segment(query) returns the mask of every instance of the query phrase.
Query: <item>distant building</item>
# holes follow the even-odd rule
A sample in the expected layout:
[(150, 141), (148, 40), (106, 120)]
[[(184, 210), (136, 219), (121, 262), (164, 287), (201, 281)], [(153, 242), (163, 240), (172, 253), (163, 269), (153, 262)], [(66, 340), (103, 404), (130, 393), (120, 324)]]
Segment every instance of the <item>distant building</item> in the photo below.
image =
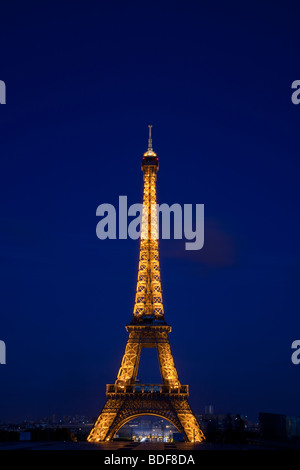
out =
[(205, 412), (209, 412), (202, 415), (197, 416), (201, 426), (208, 442), (240, 442), (244, 441), (245, 437), (245, 431), (247, 428), (247, 417), (238, 414), (234, 415), (229, 414), (212, 414), (213, 408), (212, 406), (208, 407), (205, 407)]
[(260, 434), (263, 439), (268, 440), (282, 441), (300, 437), (300, 416), (289, 416), (281, 414), (269, 413), (263, 412), (259, 412), (259, 424)]
[(205, 410), (204, 414), (207, 415), (213, 415), (214, 413), (214, 409), (213, 405), (207, 405), (206, 407), (205, 405)]

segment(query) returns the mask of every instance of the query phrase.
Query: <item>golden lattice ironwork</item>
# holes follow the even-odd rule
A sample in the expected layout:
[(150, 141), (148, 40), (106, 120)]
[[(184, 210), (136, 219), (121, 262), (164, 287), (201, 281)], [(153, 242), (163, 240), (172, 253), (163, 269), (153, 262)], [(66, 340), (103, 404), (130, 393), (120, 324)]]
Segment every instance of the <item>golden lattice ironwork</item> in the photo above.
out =
[[(156, 177), (158, 169), (158, 158), (152, 147), (151, 125), (149, 128), (148, 151), (143, 155), (142, 168), (144, 179), (143, 207), (137, 287), (132, 321), (126, 328), (129, 335), (124, 354), (115, 384), (107, 385), (106, 395), (107, 400), (100, 415), (88, 437), (88, 441), (93, 442), (111, 440), (119, 429), (128, 421), (142, 415), (155, 415), (169, 420), (184, 436), (188, 442), (200, 442), (205, 438), (198, 422), (192, 411), (188, 402), (188, 386), (180, 383), (171, 350), (168, 336), (172, 328), (165, 322), (162, 295), (160, 273), (158, 239), (158, 225), (156, 207)], [(137, 384), (137, 375), (142, 348), (157, 348), (162, 384)]]
[[(142, 222), (138, 276), (134, 310), (134, 316), (138, 319), (144, 316), (153, 316), (158, 319), (163, 317), (164, 313), (163, 306), (160, 273), (158, 239), (158, 229), (156, 205), (156, 174), (158, 167), (158, 162), (157, 165), (143, 165), (144, 179), (144, 186), (143, 207)], [(158, 157), (150, 157), (155, 159)]]

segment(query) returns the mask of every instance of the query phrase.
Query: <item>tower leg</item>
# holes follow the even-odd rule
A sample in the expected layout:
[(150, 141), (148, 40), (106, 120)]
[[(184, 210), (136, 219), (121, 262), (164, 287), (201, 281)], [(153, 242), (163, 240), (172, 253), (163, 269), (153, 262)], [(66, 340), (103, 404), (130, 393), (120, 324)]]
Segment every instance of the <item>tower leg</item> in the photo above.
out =
[(121, 408), (124, 401), (123, 399), (108, 398), (104, 407), (96, 422), (87, 439), (90, 442), (98, 442), (100, 441), (111, 440), (107, 437), (115, 419)]
[(124, 385), (131, 383), (135, 383), (139, 364), (141, 349), (141, 345), (137, 342), (131, 342), (129, 337), (125, 350), (125, 351), (117, 377), (116, 384)]
[(159, 362), (161, 375), (162, 377), (163, 383), (168, 385), (172, 388), (176, 388), (180, 386), (180, 382), (179, 381), (177, 372), (171, 351), (170, 345), (168, 339), (163, 342), (158, 342), (157, 347)]

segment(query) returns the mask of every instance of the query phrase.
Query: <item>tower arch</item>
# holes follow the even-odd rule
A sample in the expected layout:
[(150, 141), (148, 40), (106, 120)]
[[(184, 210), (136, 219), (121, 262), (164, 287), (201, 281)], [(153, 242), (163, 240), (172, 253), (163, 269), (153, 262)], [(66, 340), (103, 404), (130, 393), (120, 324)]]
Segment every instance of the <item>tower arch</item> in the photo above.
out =
[(180, 423), (168, 417), (167, 418), (163, 412), (159, 413), (149, 412), (145, 412), (143, 413), (138, 413), (134, 415), (129, 416), (125, 418), (113, 428), (113, 434), (112, 439), (123, 426), (132, 420), (143, 416), (154, 416), (166, 420), (171, 424), (180, 432), (184, 434), (184, 431), (180, 425)]

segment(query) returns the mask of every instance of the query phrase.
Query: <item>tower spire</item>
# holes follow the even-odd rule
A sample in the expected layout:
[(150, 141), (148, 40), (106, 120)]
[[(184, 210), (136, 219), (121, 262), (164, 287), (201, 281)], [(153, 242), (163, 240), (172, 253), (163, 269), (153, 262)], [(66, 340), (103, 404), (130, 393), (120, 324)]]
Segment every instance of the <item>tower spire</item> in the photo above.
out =
[(149, 131), (148, 146), (148, 150), (152, 150), (152, 138), (151, 133), (152, 125), (148, 125)]
[(148, 148), (146, 152), (144, 153), (144, 157), (157, 157), (156, 153), (153, 151), (152, 144), (152, 125), (148, 125), (149, 130), (148, 143)]

